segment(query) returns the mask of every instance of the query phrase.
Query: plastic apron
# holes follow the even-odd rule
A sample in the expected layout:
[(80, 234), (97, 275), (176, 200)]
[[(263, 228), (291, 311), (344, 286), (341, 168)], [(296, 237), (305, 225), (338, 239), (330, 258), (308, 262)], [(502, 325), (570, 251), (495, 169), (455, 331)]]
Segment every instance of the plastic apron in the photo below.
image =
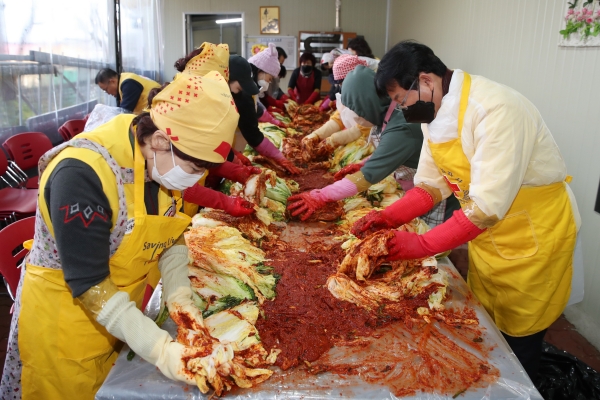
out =
[[(23, 364), (22, 379), (22, 391), (24, 399), (92, 399), (103, 382), (116, 359), (120, 348), (120, 342), (106, 331), (71, 293), (64, 279), (62, 270), (27, 264), (22, 291), (22, 306), (19, 322), (19, 347)], [(110, 277), (120, 290), (126, 291), (139, 308), (146, 287), (149, 271), (156, 269), (159, 255), (174, 243), (190, 223), (190, 218), (177, 212), (176, 200), (166, 195), (162, 187), (159, 196), (159, 216), (146, 215), (144, 199), (144, 160), (135, 139), (133, 199), (128, 196), (127, 203), (133, 204), (134, 216), (128, 215), (127, 230), (118, 248), (110, 259)]]
[(315, 73), (313, 72), (307, 77), (305, 77), (299, 72), (296, 82), (296, 86), (294, 90), (295, 93), (298, 97), (298, 104), (303, 104), (312, 94), (314, 90), (315, 78)]
[[(520, 337), (534, 334), (548, 328), (560, 315), (568, 302), (571, 286), (573, 255), (576, 238), (576, 228), (570, 201), (563, 181), (548, 185), (536, 187), (522, 186), (505, 217), (469, 243), (469, 261), (468, 284), (493, 319), (500, 330), (511, 336)], [(463, 151), (461, 137), (464, 118), (468, 103), (471, 79), (469, 74), (465, 73), (458, 116), (458, 138), (442, 143), (428, 143), (437, 167), (463, 208), (472, 202), (468, 195), (469, 191), (471, 166)]]

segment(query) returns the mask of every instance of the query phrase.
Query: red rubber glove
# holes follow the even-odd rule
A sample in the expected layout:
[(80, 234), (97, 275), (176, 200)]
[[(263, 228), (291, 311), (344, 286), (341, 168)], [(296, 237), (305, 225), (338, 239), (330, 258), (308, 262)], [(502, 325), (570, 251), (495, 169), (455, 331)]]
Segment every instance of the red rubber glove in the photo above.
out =
[(347, 175), (352, 174), (359, 171), (362, 167), (363, 165), (359, 163), (355, 163), (346, 166), (339, 170), (334, 176), (334, 181), (338, 181), (342, 179)]
[(303, 171), (302, 170), (295, 166), (292, 162), (285, 158), (281, 158), (276, 160), (278, 164), (288, 171), (291, 174), (299, 174)]
[(250, 160), (240, 152), (236, 150), (233, 150), (235, 158), (241, 162), (241, 164), (245, 165), (246, 166), (252, 166), (252, 164)]
[(254, 212), (254, 204), (239, 197), (229, 196), (217, 191), (195, 184), (195, 185), (187, 189), (183, 193), (183, 199), (188, 202), (197, 204), (203, 207), (208, 207), (222, 210), (235, 217), (238, 217), (248, 215)]
[(373, 211), (353, 224), (351, 231), (357, 237), (362, 236), (361, 233), (371, 230), (392, 229), (400, 226), (424, 214), (433, 208), (434, 204), (432, 196), (425, 190), (419, 187), (416, 187), (406, 192), (405, 196), (382, 211)]
[(300, 218), (303, 222), (307, 219), (317, 210), (325, 206), (327, 203), (323, 200), (318, 197), (312, 196), (310, 192), (304, 192), (289, 197), (287, 201), (288, 201), (287, 209), (288, 209), (293, 217), (303, 214)]
[(264, 105), (266, 103), (267, 106), (275, 106), (276, 99), (269, 95), (265, 93), (265, 95), (262, 99), (261, 97), (261, 101)]
[(275, 107), (281, 110), (285, 110), (285, 102), (281, 100), (275, 100)]
[(320, 92), (315, 90), (303, 104), (314, 104), (320, 97)]
[(289, 101), (289, 97), (285, 94), (282, 94), (279, 99), (282, 103), (285, 103), (288, 99)]
[(297, 102), (298, 100), (298, 96), (297, 98), (296, 94), (292, 88), (288, 88), (288, 90), (289, 98), (296, 101)]
[(231, 162), (226, 161), (219, 166), (218, 167), (209, 169), (210, 173), (230, 180), (244, 184), (252, 174), (253, 175), (261, 173), (261, 169), (257, 167), (240, 166)]
[(416, 259), (434, 255), (456, 247), (469, 241), (474, 239), (486, 230), (477, 227), (466, 217), (461, 209), (454, 212), (452, 217), (423, 235), (401, 231), (395, 231), (395, 236), (388, 240), (387, 245), (389, 254), (387, 259), (391, 261), (403, 259)]
[(267, 109), (270, 113), (274, 113), (275, 112), (281, 114), (283, 114), (283, 109), (278, 108), (273, 106), (269, 106)]
[(224, 211), (231, 215), (235, 217), (240, 217), (244, 216), (249, 215), (255, 212), (254, 205), (253, 203), (243, 199), (243, 198), (236, 196), (226, 196), (229, 202), (224, 209)]

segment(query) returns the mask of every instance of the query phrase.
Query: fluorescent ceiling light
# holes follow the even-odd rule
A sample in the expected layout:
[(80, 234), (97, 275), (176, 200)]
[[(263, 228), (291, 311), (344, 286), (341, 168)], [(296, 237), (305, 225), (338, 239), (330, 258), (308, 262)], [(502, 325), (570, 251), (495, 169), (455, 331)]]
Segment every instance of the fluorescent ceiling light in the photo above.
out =
[(229, 19), (225, 19), (217, 20), (215, 22), (218, 24), (231, 23), (238, 22), (242, 22), (243, 20), (243, 18), (233, 18)]

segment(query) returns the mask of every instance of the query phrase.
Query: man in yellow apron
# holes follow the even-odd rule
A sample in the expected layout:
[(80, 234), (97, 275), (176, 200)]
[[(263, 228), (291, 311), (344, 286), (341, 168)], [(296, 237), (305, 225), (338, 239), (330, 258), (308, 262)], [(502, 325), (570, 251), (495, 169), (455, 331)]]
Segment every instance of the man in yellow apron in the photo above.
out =
[(115, 71), (109, 68), (104, 68), (98, 72), (95, 79), (95, 83), (106, 93), (116, 97), (117, 101), (117, 106), (137, 115), (147, 109), (149, 91), (155, 88), (160, 88), (160, 84), (148, 78), (132, 73), (124, 73), (119, 74)]
[(567, 184), (566, 166), (556, 144), (538, 111), (526, 98), (514, 90), (479, 76), (472, 76), (460, 70), (448, 70), (428, 47), (414, 42), (401, 42), (388, 52), (380, 63), (376, 78), (378, 92), (387, 94), (400, 105), (408, 122), (422, 122), (424, 140), (415, 180), (416, 187), (386, 210), (369, 214), (355, 225), (355, 234), (371, 229), (390, 229), (404, 224), (454, 193), (462, 205), (449, 220), (423, 235), (399, 232), (387, 243), (391, 259), (411, 259), (434, 255), (469, 241), (469, 261), (468, 284), (502, 332), (529, 375), (535, 383), (544, 331), (559, 317), (570, 296), (574, 247), (580, 219), (574, 198)]
[(138, 116), (120, 115), (93, 131), (83, 134), (46, 154), (40, 162), (41, 182), (34, 240), (27, 260), (11, 331), (16, 334), (18, 321), (18, 352), (11, 336), (12, 360), (20, 356), (22, 367), (20, 391), (17, 380), (3, 382), (2, 393), (7, 399), (22, 395), (26, 399), (92, 399), (114, 363), (123, 340), (142, 358), (155, 365), (166, 377), (194, 384), (193, 376), (186, 373), (182, 359), (191, 350), (173, 340), (139, 309), (150, 272), (158, 267), (162, 272), (164, 297), (170, 310), (179, 307), (191, 315), (197, 329), (202, 329), (202, 317), (194, 306), (187, 272), (188, 256), (187, 247), (181, 244), (182, 234), (191, 219), (181, 212), (182, 202), (176, 194), (195, 184), (207, 169), (223, 163), (230, 149), (238, 117), (225, 79), (215, 71), (201, 78), (182, 74), (153, 98), (151, 111)]

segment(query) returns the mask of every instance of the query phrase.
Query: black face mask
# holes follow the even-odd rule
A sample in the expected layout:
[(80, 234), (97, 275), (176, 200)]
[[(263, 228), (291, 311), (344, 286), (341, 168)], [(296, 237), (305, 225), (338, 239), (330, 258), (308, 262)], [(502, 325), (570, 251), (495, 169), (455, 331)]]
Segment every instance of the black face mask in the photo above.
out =
[(302, 73), (307, 74), (309, 74), (312, 70), (313, 67), (310, 65), (302, 65), (301, 68)]
[[(433, 121), (435, 114), (435, 104), (431, 101), (429, 102), (421, 101), (420, 96), (420, 89), (419, 92), (419, 100), (414, 104), (403, 109), (402, 110), (405, 120), (409, 123), (425, 123), (429, 124)], [(432, 92), (432, 99), (433, 101), (433, 90)]]

